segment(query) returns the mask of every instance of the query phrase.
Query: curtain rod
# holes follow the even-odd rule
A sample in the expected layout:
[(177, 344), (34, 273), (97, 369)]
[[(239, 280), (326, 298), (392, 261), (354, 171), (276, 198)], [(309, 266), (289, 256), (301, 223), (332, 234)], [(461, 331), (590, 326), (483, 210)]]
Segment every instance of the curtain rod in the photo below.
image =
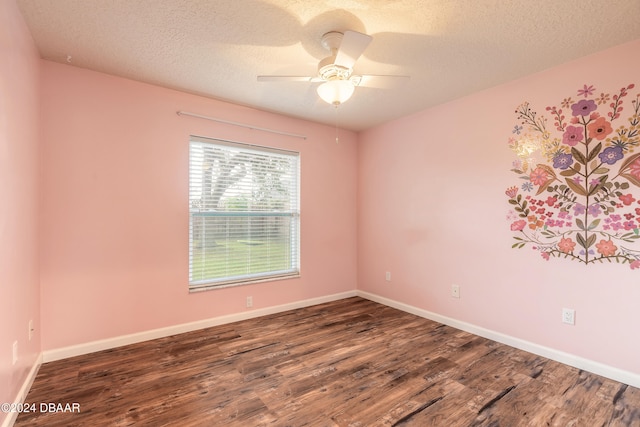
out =
[(229, 121), (212, 117), (197, 114), (184, 111), (177, 111), (178, 116), (182, 116), (181, 115), (194, 117), (217, 122), (246, 128), (252, 130), (256, 130), (298, 138), (307, 139), (306, 135), (297, 134), (265, 128), (249, 125), (237, 122)]

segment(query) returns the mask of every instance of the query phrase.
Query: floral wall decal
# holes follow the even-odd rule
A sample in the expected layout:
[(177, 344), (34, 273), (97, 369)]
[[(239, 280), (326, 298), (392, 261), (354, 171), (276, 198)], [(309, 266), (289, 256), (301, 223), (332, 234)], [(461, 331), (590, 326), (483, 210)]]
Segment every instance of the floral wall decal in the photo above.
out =
[(511, 247), (520, 249), (528, 245), (547, 260), (556, 257), (578, 261), (587, 265), (597, 262), (609, 262), (628, 263), (632, 269), (640, 268), (640, 152), (633, 153), (640, 145), (640, 94), (629, 95), (636, 85), (630, 84), (613, 94), (602, 92), (598, 95), (595, 87), (591, 84), (579, 89), (575, 100), (571, 97), (564, 98), (560, 105), (546, 107), (547, 116), (537, 114), (526, 101), (515, 110), (518, 120), (509, 139), (509, 146), (517, 156), (511, 170), (519, 176), (522, 184), (510, 186), (505, 192), (511, 208), (507, 216), (515, 242)]

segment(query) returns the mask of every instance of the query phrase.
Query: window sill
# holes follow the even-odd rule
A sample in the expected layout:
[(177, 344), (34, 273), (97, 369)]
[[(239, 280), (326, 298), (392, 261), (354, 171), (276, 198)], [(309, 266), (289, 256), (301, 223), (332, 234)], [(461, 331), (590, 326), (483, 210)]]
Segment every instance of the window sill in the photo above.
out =
[(264, 277), (253, 279), (247, 279), (231, 282), (215, 283), (192, 285), (189, 286), (189, 293), (195, 293), (226, 288), (255, 284), (259, 283), (277, 281), (300, 278), (302, 276), (298, 273), (294, 274), (278, 276)]

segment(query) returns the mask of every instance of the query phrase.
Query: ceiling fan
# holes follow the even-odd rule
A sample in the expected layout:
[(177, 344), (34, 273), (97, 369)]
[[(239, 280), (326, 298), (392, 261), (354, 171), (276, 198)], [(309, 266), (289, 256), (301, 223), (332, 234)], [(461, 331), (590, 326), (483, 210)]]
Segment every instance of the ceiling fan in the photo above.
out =
[(261, 82), (321, 82), (317, 89), (318, 95), (326, 102), (336, 106), (348, 100), (353, 93), (356, 86), (379, 88), (387, 88), (394, 87), (410, 78), (409, 76), (393, 75), (353, 75), (353, 67), (358, 58), (362, 55), (372, 40), (371, 36), (354, 31), (344, 31), (346, 32), (331, 31), (322, 36), (321, 43), (324, 48), (330, 51), (330, 55), (319, 62), (317, 76), (311, 76), (260, 75), (257, 79)]

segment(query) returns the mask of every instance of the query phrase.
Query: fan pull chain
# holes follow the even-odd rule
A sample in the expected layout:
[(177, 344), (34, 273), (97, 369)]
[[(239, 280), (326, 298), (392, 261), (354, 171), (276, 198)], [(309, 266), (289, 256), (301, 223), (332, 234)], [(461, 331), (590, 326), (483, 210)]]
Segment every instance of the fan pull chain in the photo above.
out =
[(338, 130), (338, 104), (336, 104), (334, 105), (335, 117), (335, 141), (337, 145), (339, 143)]

